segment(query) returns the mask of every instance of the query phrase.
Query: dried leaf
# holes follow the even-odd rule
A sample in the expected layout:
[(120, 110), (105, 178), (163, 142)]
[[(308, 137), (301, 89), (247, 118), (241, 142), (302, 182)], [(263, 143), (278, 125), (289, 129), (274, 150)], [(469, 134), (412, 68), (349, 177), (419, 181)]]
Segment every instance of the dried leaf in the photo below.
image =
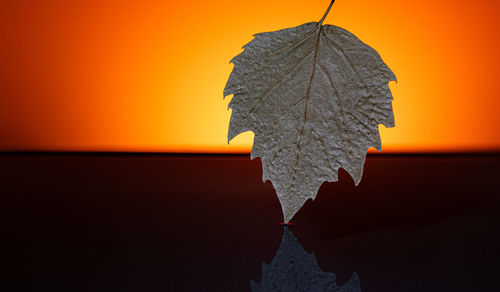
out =
[(361, 180), (366, 153), (370, 146), (381, 151), (381, 142), (377, 124), (393, 128), (392, 96), (387, 82), (396, 80), (395, 76), (382, 60), (376, 51), (342, 28), (330, 25), (321, 25), (329, 9), (320, 22), (313, 22), (278, 31), (256, 34), (254, 39), (244, 46), (244, 51), (233, 59), (234, 67), (224, 90), (224, 96), (234, 94), (229, 106), (232, 110), (228, 136), (228, 142), (241, 132), (252, 131), (255, 135), (251, 158), (261, 157), (263, 168), (263, 181), (271, 180), (281, 203), (285, 222), (289, 221), (308, 199), (314, 199), (321, 184), (325, 181), (333, 182), (338, 180), (338, 168), (342, 167), (349, 173), (357, 186)]

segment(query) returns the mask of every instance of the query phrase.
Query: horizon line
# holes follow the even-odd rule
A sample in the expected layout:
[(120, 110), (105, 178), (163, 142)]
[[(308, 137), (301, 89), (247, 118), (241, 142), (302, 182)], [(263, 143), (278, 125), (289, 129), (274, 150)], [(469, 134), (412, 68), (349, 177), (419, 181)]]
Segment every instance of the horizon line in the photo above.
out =
[[(0, 150), (0, 156), (9, 156), (20, 155), (33, 156), (37, 155), (56, 156), (250, 156), (250, 152), (231, 152), (227, 153), (219, 152), (183, 152), (139, 151), (102, 151), (98, 150), (94, 151), (84, 150), (80, 151), (76, 150), (65, 151), (55, 150)], [(466, 151), (402, 151), (380, 152), (368, 152), (366, 156), (500, 156), (500, 150), (487, 150), (483, 151), (477, 150), (470, 150)]]

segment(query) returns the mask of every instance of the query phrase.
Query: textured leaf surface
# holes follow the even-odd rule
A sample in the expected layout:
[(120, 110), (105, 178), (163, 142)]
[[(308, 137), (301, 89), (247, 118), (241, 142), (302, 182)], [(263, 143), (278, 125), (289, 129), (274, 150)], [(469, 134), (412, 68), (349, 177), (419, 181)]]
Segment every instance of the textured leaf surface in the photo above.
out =
[(338, 180), (338, 168), (343, 167), (352, 177), (356, 185), (360, 182), (367, 150), (371, 146), (380, 151), (381, 145), (378, 124), (393, 128), (392, 96), (387, 82), (396, 80), (395, 76), (382, 60), (378, 53), (347, 31), (339, 27), (311, 22), (292, 28), (271, 32), (256, 34), (254, 39), (244, 47), (244, 51), (233, 59), (234, 67), (224, 90), (224, 96), (234, 94), (229, 106), (232, 110), (228, 136), (228, 140), (245, 131), (252, 131), (255, 135), (251, 158), (260, 157), (263, 165), (263, 181), (271, 180), (281, 203), (285, 222), (289, 221), (309, 198), (314, 199), (321, 184), (325, 181), (333, 182)]

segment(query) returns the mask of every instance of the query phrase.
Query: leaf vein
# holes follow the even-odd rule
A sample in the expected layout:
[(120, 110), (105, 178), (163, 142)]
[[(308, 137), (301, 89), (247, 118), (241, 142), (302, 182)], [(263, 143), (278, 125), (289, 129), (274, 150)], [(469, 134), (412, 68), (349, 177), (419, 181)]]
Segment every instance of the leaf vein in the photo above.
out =
[(361, 85), (362, 85), (367, 95), (369, 95), (369, 92), (367, 87), (363, 80), (360, 76), (358, 72), (350, 60), (345, 53), (343, 49), (336, 45), (326, 34), (327, 33), (322, 32), (323, 35), (329, 44), (338, 51), (339, 51), (344, 59), (351, 69), (355, 74), (359, 80)]
[(296, 64), (295, 64), (274, 84), (263, 94), (261, 95), (259, 99), (250, 110), (249, 113), (251, 113), (255, 110), (256, 106), (262, 102), (265, 97), (285, 78), (287, 76), (313, 51), (314, 48), (313, 48), (310, 50), (301, 57)]
[[(242, 79), (249, 74), (256, 71), (258, 68), (268, 63), (274, 59), (275, 58), (279, 56), (307, 40), (310, 35), (312, 35), (315, 30), (314, 28), (313, 30), (307, 33), (303, 36), (301, 37), (295, 42), (291, 45), (287, 47), (279, 52), (276, 53), (271, 56), (268, 56), (267, 59), (260, 63), (256, 63), (256, 65), (246, 72), (240, 76), (239, 75), (238, 79)], [(241, 84), (240, 83), (233, 85), (235, 86), (239, 84)], [(232, 88), (229, 88), (225, 90), (229, 90)]]
[[(347, 147), (344, 148), (344, 153), (345, 153), (351, 163), (352, 163), (352, 152), (349, 147), (352, 143), (349, 137), (349, 136), (345, 122), (345, 116), (344, 111), (340, 97), (336, 88), (330, 75), (323, 66), (319, 63), (318, 62), (318, 66), (328, 80), (336, 98), (342, 120), (342, 127), (344, 134), (345, 141), (347, 142)], [(348, 153), (345, 152), (348, 148), (349, 149)]]

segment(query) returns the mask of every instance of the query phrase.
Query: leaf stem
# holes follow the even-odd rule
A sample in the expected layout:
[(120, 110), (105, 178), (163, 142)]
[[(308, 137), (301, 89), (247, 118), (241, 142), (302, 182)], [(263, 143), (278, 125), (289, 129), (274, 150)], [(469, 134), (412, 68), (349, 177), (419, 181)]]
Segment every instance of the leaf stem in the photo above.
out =
[(335, 1), (336, 0), (332, 0), (325, 13), (319, 22), (318, 21), (318, 26), (321, 26), (323, 22), (327, 16), (333, 5)]

